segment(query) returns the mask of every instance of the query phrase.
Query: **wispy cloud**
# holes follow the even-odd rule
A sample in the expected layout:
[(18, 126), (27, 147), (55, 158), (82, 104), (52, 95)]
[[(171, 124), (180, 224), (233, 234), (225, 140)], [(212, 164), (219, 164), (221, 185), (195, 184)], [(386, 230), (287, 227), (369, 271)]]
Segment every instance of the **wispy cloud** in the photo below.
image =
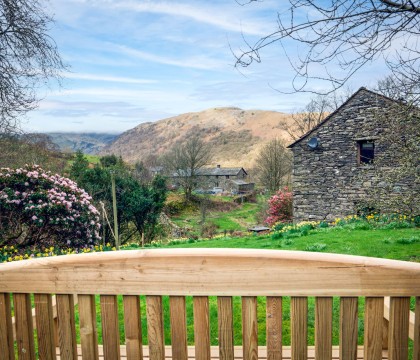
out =
[(208, 70), (220, 69), (226, 67), (226, 63), (219, 60), (212, 59), (205, 55), (199, 56), (192, 56), (185, 58), (181, 59), (177, 59), (165, 56), (158, 55), (151, 53), (131, 48), (127, 46), (114, 44), (109, 44), (113, 46), (114, 50), (120, 54), (123, 54), (144, 60), (161, 64), (193, 69)]
[(95, 81), (112, 82), (132, 84), (148, 84), (157, 83), (156, 80), (147, 79), (143, 79), (123, 77), (103, 75), (84, 73), (64, 73), (63, 76), (67, 78), (73, 79)]
[(205, 6), (202, 2), (198, 7), (195, 2), (194, 5), (184, 2), (179, 2), (173, 1), (169, 2), (163, 1), (118, 1), (100, 0), (92, 1), (81, 0), (82, 2), (115, 8), (116, 9), (128, 10), (142, 13), (146, 13), (175, 16), (187, 18), (199, 23), (213, 26), (220, 29), (228, 31), (261, 36), (265, 34), (267, 30), (264, 23), (249, 19), (244, 20), (244, 25), (236, 15), (226, 11), (227, 8), (220, 3), (209, 6), (208, 2)]

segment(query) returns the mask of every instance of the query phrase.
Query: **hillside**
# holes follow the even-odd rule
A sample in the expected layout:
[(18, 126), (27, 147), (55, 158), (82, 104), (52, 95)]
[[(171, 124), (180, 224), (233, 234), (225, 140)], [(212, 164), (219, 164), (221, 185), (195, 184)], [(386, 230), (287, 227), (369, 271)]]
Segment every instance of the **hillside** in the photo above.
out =
[(284, 124), (291, 121), (291, 115), (272, 111), (252, 110), (242, 110), (238, 108), (213, 108), (204, 111), (184, 114), (150, 123), (143, 123), (134, 128), (123, 133), (111, 144), (102, 150), (100, 154), (112, 154), (121, 155), (126, 161), (134, 163), (151, 155), (160, 155), (167, 151), (178, 141), (183, 141), (192, 134), (199, 133), (205, 141), (211, 143), (214, 152), (213, 165), (252, 167), (259, 150), (265, 143), (272, 139), (277, 138), (283, 139), (286, 143), (290, 142), (290, 137), (284, 129)]
[(59, 146), (60, 150), (65, 151), (69, 151), (74, 152), (78, 150), (82, 151), (86, 154), (97, 154), (106, 146), (116, 139), (117, 134), (101, 133), (67, 133), (58, 132), (54, 133), (47, 133), (47, 134), (55, 144)]

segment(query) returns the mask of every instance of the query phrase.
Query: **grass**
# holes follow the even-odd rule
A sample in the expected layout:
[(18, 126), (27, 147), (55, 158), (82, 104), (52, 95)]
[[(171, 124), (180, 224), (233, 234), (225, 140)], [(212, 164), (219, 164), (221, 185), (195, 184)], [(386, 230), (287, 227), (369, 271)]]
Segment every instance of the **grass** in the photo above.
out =
[[(205, 220), (205, 225), (215, 225), (217, 233), (221, 233), (237, 231), (247, 231), (247, 229), (258, 223), (257, 214), (260, 211), (262, 199), (258, 199), (258, 202), (254, 203), (235, 204), (230, 197), (213, 196), (209, 198), (212, 203), (206, 213)], [(201, 234), (202, 224), (202, 214), (198, 206), (192, 206), (191, 204), (175, 215), (171, 216), (171, 220), (180, 227), (188, 229), (188, 234), (198, 236)], [(174, 202), (175, 196), (171, 195), (170, 199)]]
[[(279, 237), (273, 234), (259, 236), (253, 235), (242, 237), (223, 237), (192, 242), (187, 241), (169, 246), (177, 248), (237, 248), (294, 250), (324, 252), (375, 257), (409, 261), (420, 261), (420, 232), (418, 228), (396, 229), (352, 230), (344, 228), (327, 228), (312, 231), (305, 235), (298, 233), (292, 233)], [(138, 248), (134, 244), (131, 248)]]

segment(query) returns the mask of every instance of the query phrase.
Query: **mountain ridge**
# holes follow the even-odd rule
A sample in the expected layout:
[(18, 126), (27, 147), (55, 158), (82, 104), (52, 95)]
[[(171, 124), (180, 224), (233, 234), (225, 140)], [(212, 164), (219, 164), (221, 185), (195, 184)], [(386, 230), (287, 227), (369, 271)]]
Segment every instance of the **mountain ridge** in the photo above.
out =
[(115, 140), (100, 151), (100, 155), (114, 154), (120, 156), (125, 160), (131, 163), (155, 156), (161, 155), (170, 149), (177, 141), (184, 141), (193, 134), (198, 134), (207, 142), (211, 144), (214, 153), (213, 160), (211, 165), (252, 167), (261, 148), (269, 141), (278, 138), (284, 141), (286, 145), (293, 140), (285, 129), (292, 123), (292, 115), (275, 111), (257, 110), (245, 110), (235, 107), (225, 107), (221, 108), (212, 108), (197, 112), (191, 112), (152, 122), (142, 123), (118, 136)]

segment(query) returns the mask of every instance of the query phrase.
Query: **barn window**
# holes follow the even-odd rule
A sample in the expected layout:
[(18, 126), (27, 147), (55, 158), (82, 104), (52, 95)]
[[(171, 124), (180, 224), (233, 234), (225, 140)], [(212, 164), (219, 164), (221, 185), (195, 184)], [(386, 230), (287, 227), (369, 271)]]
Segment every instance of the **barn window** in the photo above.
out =
[(363, 141), (358, 141), (358, 160), (359, 164), (372, 164), (374, 160), (374, 148), (375, 148), (373, 140), (361, 140)]

